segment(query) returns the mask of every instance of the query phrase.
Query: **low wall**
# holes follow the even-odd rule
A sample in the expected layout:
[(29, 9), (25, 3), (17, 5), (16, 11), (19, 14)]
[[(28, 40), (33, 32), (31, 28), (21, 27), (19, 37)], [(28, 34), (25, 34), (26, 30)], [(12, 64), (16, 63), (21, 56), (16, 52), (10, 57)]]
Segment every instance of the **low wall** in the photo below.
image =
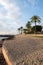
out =
[(8, 65), (12, 65), (10, 61), (4, 48), (3, 46), (2, 48), (2, 52), (6, 61)]
[(23, 36), (21, 37), (28, 36), (43, 36), (43, 34), (19, 34), (15, 36), (18, 37)]
[(16, 65), (16, 63), (15, 63), (10, 59), (12, 59), (10, 55), (9, 56), (8, 51), (3, 45), (2, 50), (2, 52), (6, 61), (8, 65)]

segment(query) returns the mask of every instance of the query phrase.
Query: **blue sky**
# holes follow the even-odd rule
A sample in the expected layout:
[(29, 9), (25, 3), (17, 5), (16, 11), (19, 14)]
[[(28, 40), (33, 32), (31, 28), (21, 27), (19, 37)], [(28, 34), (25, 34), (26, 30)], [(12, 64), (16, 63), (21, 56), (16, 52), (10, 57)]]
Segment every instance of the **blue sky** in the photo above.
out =
[[(0, 0), (0, 34), (17, 34), (17, 28), (19, 28), (21, 26), (25, 27), (26, 24), (29, 19), (30, 21), (30, 19), (33, 15), (37, 15), (41, 17), (41, 24), (43, 27), (43, 0)], [(33, 25), (34, 25), (34, 24), (33, 23)]]

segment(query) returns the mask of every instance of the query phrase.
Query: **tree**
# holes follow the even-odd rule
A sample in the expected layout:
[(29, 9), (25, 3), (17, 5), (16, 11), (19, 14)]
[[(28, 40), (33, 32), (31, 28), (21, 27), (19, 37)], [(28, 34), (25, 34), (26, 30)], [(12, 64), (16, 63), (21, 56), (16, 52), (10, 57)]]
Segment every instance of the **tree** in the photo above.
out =
[(25, 34), (29, 34), (31, 30), (31, 24), (29, 20), (26, 25), (26, 29), (24, 29), (24, 32)]
[[(37, 33), (42, 31), (42, 26), (38, 25), (36, 25), (36, 31)], [(33, 26), (31, 30), (34, 34), (35, 28), (35, 26)]]
[(26, 27), (28, 30), (29, 33), (31, 30), (31, 24), (29, 20), (26, 25)]
[(18, 28), (19, 34), (20, 32), (20, 28)]
[(41, 22), (41, 18), (40, 17), (35, 15), (36, 16), (32, 16), (31, 21), (32, 22), (34, 22), (35, 24), (35, 32), (36, 34), (36, 22), (40, 23)]
[(27, 29), (31, 28), (31, 24), (29, 20), (26, 25)]
[(20, 29), (21, 31), (21, 35), (23, 31), (23, 27), (21, 25)]
[(20, 32), (22, 35), (23, 29), (22, 25), (19, 29), (18, 27), (19, 34)]

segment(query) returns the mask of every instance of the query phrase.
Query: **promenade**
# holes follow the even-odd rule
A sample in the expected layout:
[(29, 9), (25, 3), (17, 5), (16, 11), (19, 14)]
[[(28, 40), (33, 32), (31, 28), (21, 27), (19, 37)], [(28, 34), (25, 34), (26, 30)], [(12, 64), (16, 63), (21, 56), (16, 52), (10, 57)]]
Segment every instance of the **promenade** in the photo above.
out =
[(14, 39), (5, 41), (4, 42), (2, 50), (4, 56), (6, 61), (8, 64), (9, 65), (41, 65), (39, 64), (43, 65), (43, 39), (41, 38), (36, 37), (27, 35), (18, 35), (20, 36), (16, 36)]

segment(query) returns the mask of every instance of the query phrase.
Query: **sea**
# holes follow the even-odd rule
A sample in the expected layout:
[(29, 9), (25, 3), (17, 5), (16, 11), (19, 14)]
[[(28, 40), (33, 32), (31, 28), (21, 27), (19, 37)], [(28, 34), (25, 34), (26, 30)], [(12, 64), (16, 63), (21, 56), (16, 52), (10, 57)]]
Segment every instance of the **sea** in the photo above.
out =
[(0, 42), (3, 38), (4, 39), (9, 37), (0, 37)]

